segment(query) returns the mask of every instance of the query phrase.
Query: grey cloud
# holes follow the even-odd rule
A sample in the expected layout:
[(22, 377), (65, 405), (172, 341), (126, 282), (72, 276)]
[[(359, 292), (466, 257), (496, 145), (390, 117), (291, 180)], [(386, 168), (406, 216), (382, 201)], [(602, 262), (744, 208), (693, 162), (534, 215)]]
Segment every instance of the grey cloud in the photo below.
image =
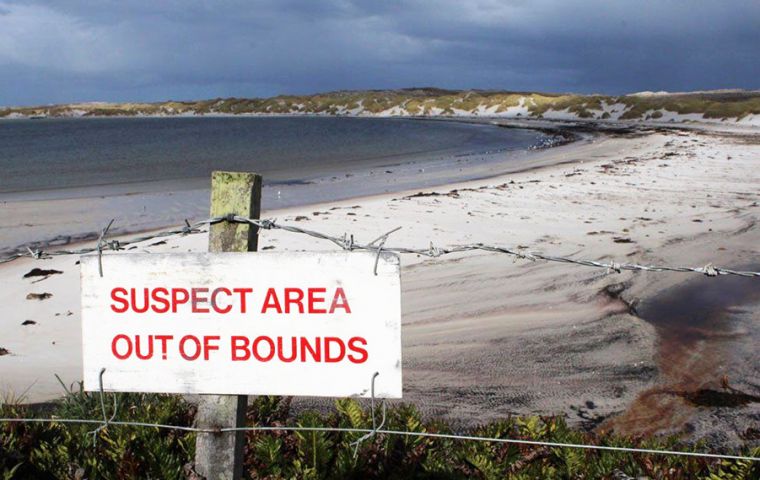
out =
[(760, 75), (760, 1), (570, 1), (564, 0), (377, 1), (361, 0), (209, 1), (193, 0), (160, 2), (146, 0), (88, 2), (83, 0), (29, 1), (0, 0), (0, 105), (97, 100), (149, 100), (227, 96), (265, 96), (283, 93), (307, 93), (326, 90), (434, 85), (439, 87), (618, 93), (641, 90), (685, 90), (728, 87), (757, 88)]

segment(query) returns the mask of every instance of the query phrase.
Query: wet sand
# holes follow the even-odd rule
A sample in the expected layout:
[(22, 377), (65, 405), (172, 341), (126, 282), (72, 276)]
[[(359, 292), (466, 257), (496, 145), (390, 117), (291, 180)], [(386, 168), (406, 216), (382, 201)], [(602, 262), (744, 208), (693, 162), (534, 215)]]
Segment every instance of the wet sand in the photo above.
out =
[[(760, 342), (760, 333), (757, 328), (760, 317), (760, 287), (756, 278), (726, 277), (717, 282), (710, 278), (693, 278), (646, 299), (636, 309), (636, 314), (654, 326), (658, 335), (656, 359), (659, 376), (656, 385), (640, 393), (622, 415), (613, 418), (601, 426), (600, 430), (612, 429), (638, 436), (657, 434), (688, 434), (707, 440), (716, 445), (738, 445), (757, 436), (757, 421), (760, 417), (760, 353), (756, 350)], [(760, 271), (760, 264), (739, 265), (740, 270)], [(723, 424), (725, 428), (716, 431), (713, 424)]]

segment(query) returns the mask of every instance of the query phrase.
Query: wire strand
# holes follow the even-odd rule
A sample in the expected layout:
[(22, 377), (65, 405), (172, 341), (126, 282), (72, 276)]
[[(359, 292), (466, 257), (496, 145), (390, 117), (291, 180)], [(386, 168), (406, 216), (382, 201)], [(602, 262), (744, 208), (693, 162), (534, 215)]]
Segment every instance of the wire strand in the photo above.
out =
[[(200, 433), (209, 433), (286, 431), (290, 432), (303, 431), (308, 432), (380, 434), (456, 440), (461, 441), (473, 441), (517, 444), (561, 448), (568, 448), (662, 455), (711, 458), (730, 460), (750, 461), (755, 462), (760, 461), (760, 457), (711, 453), (610, 446), (604, 445), (581, 444), (495, 437), (486, 437), (448, 433), (423, 432), (381, 429), (336, 427), (264, 426), (236, 427), (212, 429), (142, 422), (110, 421), (109, 425), (153, 428)], [(0, 418), (0, 423), (50, 423), (73, 424), (104, 424), (101, 420), (76, 419), (10, 418)]]
[(379, 247), (374, 244), (380, 240), (387, 240), (388, 236), (398, 230), (399, 227), (366, 244), (354, 242), (354, 235), (339, 237), (289, 224), (282, 225), (271, 219), (260, 220), (234, 215), (228, 215), (199, 221), (191, 224), (185, 219), (185, 227), (160, 232), (150, 235), (145, 235), (121, 242), (113, 241), (105, 244), (101, 241), (94, 247), (75, 250), (60, 250), (48, 252), (43, 250), (33, 250), (27, 246), (28, 253), (16, 253), (0, 259), (0, 263), (5, 263), (26, 257), (41, 259), (62, 255), (81, 255), (99, 251), (103, 248), (114, 250), (122, 250), (128, 246), (160, 238), (177, 235), (187, 235), (201, 233), (201, 227), (222, 222), (244, 223), (265, 230), (276, 230), (303, 235), (331, 242), (345, 251), (370, 251), (376, 254), (380, 251), (401, 254), (412, 254), (433, 258), (459, 253), (478, 251), (509, 255), (519, 259), (538, 260), (605, 269), (608, 272), (636, 271), (661, 272), (697, 273), (711, 277), (730, 275), (745, 277), (760, 278), (760, 272), (736, 270), (715, 266), (710, 263), (701, 267), (692, 266), (645, 265), (639, 264), (579, 259), (506, 246), (475, 243), (456, 245), (445, 247), (436, 247), (431, 243), (428, 248), (406, 247), (401, 246), (391, 247), (383, 244)]

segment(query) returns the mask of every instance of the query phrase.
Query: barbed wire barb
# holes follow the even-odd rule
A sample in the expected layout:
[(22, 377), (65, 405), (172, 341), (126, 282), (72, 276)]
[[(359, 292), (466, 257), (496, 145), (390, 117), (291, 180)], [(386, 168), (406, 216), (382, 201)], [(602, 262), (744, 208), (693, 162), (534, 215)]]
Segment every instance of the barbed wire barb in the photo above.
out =
[(374, 267), (373, 272), (376, 277), (377, 275), (377, 269), (381, 252), (389, 236), (393, 233), (401, 229), (401, 227), (399, 226), (379, 237), (368, 244), (370, 247), (379, 240), (380, 242), (377, 248), (377, 254), (375, 258)]
[(400, 230), (403, 227), (399, 226), (389, 231), (378, 237), (374, 240), (368, 243), (367, 245), (370, 246), (374, 245), (377, 242), (386, 239), (393, 233)]

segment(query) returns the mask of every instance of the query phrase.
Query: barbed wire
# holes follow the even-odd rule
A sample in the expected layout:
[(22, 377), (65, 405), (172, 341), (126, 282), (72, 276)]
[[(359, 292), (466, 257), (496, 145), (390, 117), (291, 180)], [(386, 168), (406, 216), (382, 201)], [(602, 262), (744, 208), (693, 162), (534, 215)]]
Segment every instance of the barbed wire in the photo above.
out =
[(116, 240), (106, 241), (105, 236), (113, 221), (102, 232), (95, 247), (84, 248), (75, 250), (62, 250), (48, 251), (27, 247), (27, 253), (17, 253), (0, 259), (0, 264), (26, 257), (41, 259), (64, 255), (78, 255), (96, 252), (100, 253), (104, 250), (122, 250), (129, 246), (148, 241), (178, 235), (187, 235), (200, 233), (203, 226), (224, 222), (247, 224), (265, 230), (277, 230), (304, 235), (331, 242), (345, 251), (369, 251), (378, 253), (387, 252), (399, 254), (413, 254), (430, 258), (473, 251), (479, 251), (509, 255), (516, 258), (534, 261), (539, 260), (605, 269), (609, 272), (637, 271), (660, 272), (697, 273), (711, 277), (726, 275), (760, 278), (760, 272), (735, 270), (708, 264), (700, 267), (686, 266), (648, 265), (622, 262), (579, 259), (533, 251), (527, 249), (481, 243), (461, 244), (443, 247), (437, 247), (431, 242), (428, 248), (389, 246), (385, 245), (389, 236), (402, 227), (398, 227), (365, 244), (356, 242), (353, 233), (336, 236), (288, 224), (277, 223), (276, 219), (254, 219), (231, 214), (224, 216), (215, 217), (191, 223), (186, 219), (184, 227), (159, 232), (122, 241)]
[(188, 220), (185, 220), (185, 226), (182, 227), (136, 237), (128, 240), (114, 240), (106, 241), (105, 236), (115, 220), (111, 220), (107, 228), (101, 233), (96, 246), (77, 249), (62, 249), (49, 251), (39, 248), (26, 247), (26, 252), (15, 253), (7, 256), (0, 259), (0, 264), (9, 262), (26, 257), (37, 259), (44, 259), (56, 256), (69, 255), (81, 255), (96, 252), (103, 249), (112, 250), (122, 250), (129, 246), (144, 242), (171, 236), (196, 234), (202, 232), (201, 227), (210, 223), (208, 220), (201, 221), (190, 224)]
[[(46, 251), (27, 247), (27, 253), (19, 253), (0, 259), (1, 264), (25, 257), (41, 259), (64, 255), (79, 255), (97, 252), (101, 256), (104, 249), (117, 251), (139, 243), (177, 235), (188, 235), (200, 233), (203, 226), (226, 222), (246, 224), (265, 230), (279, 230), (328, 241), (347, 251), (376, 251), (378, 259), (382, 252), (401, 254), (414, 254), (431, 258), (463, 252), (480, 251), (510, 255), (522, 259), (554, 262), (601, 268), (612, 271), (691, 272), (709, 276), (732, 275), (747, 277), (760, 277), (760, 272), (731, 270), (709, 264), (703, 267), (689, 267), (634, 264), (577, 259), (495, 245), (476, 243), (443, 247), (437, 247), (432, 244), (427, 248), (399, 247), (385, 247), (388, 237), (402, 227), (398, 227), (365, 244), (356, 242), (353, 235), (345, 234), (341, 237), (295, 226), (278, 224), (275, 219), (253, 219), (232, 214), (191, 223), (186, 220), (184, 227), (136, 237), (129, 240), (105, 240), (114, 220), (110, 221), (100, 234), (96, 246), (73, 250)], [(760, 457), (709, 453), (555, 442), (537, 440), (491, 437), (446, 433), (410, 431), (383, 429), (385, 422), (385, 402), (382, 407), (383, 413), (382, 421), (378, 425), (374, 417), (374, 377), (372, 387), (372, 429), (364, 428), (282, 426), (259, 426), (216, 428), (206, 428), (145, 422), (134, 422), (115, 420), (118, 403), (115, 395), (113, 411), (110, 417), (106, 414), (102, 383), (103, 368), (100, 373), (102, 420), (59, 418), (0, 418), (0, 423), (49, 423), (98, 425), (89, 434), (96, 440), (99, 433), (110, 425), (164, 429), (198, 433), (216, 434), (229, 432), (284, 431), (339, 432), (363, 434), (352, 445), (357, 449), (362, 441), (379, 434), (458, 440), (517, 444), (548, 447), (613, 451), (648, 454), (711, 458), (729, 460), (760, 461)]]

